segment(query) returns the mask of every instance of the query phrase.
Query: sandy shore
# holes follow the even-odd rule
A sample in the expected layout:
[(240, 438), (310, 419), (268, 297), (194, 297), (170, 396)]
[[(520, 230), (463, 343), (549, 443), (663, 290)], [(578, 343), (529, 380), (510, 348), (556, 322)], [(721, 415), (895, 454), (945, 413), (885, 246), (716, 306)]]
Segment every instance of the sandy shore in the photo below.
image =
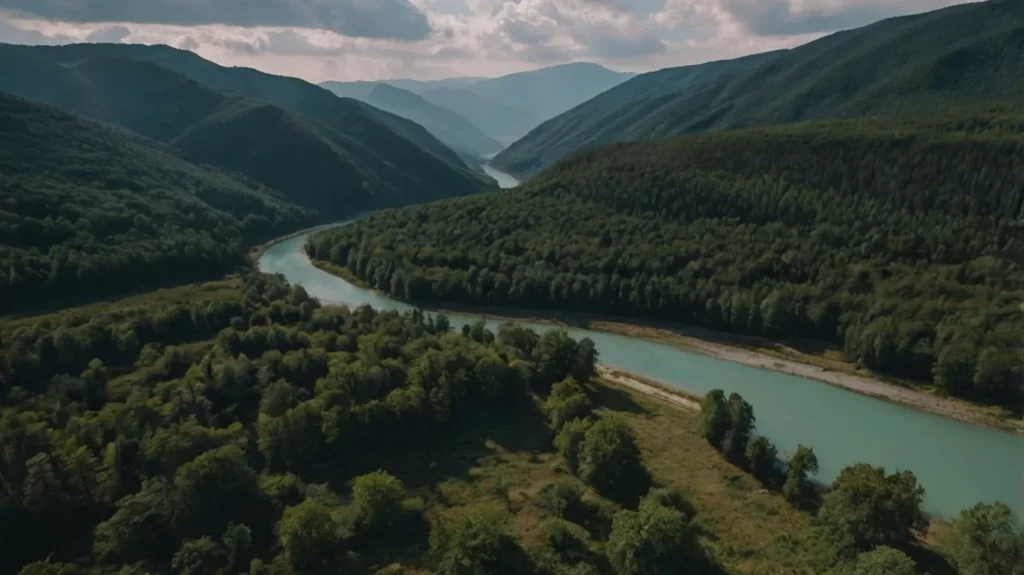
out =
[(650, 383), (619, 369), (604, 365), (600, 365), (598, 371), (600, 377), (607, 380), (638, 392), (690, 410), (699, 411), (700, 407), (699, 402), (667, 388)]

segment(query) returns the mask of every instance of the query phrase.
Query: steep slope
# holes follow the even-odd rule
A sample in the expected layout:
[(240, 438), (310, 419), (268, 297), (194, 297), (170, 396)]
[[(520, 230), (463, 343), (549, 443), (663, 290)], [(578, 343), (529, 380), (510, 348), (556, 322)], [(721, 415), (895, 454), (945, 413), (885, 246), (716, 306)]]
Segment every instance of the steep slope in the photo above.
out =
[[(61, 106), (90, 117), (117, 124), (145, 136), (167, 142), (189, 160), (241, 172), (279, 190), (294, 202), (320, 210), (325, 218), (338, 218), (371, 208), (405, 204), (480, 191), (488, 186), (464, 167), (455, 168), (366, 116), (354, 113), (330, 122), (340, 131), (299, 112), (205, 84), (146, 59), (106, 57), (116, 51), (87, 51), (75, 62), (45, 65), (43, 74), (14, 66), (0, 68), (0, 89)], [(0, 52), (28, 53), (30, 58), (55, 52), (13, 47), (0, 47)], [(331, 101), (345, 102), (310, 85)], [(382, 112), (353, 102), (377, 115)], [(53, 78), (65, 78), (55, 85)]]
[(5, 49), (20, 48), (35, 51), (58, 63), (73, 66), (85, 59), (106, 58), (134, 59), (152, 62), (215, 88), (232, 90), (248, 97), (266, 101), (302, 115), (358, 142), (415, 181), (430, 182), (431, 187), (449, 189), (453, 194), (472, 193), (494, 186), (494, 182), (471, 169), (451, 150), (415, 123), (359, 102), (341, 99), (324, 89), (295, 78), (276, 76), (245, 68), (226, 68), (205, 60), (193, 53), (164, 46), (93, 44), (79, 44), (70, 46), (28, 48), (4, 46)]
[(754, 129), (613, 146), (567, 159), (516, 190), (378, 213), (352, 226), (316, 234), (307, 247), (312, 256), (343, 266), (374, 287), (414, 301), (563, 309), (670, 320), (771, 337), (813, 337), (841, 345), (850, 359), (883, 373), (937, 384), (951, 394), (1014, 408), (1024, 395), (1023, 379), (1024, 316), (1019, 312), (1024, 296), (1024, 113), (998, 110), (902, 122), (890, 119)]
[[(1024, 80), (1024, 3), (1011, 0), (992, 0), (983, 3), (963, 5), (918, 15), (887, 20), (855, 30), (838, 33), (792, 50), (749, 59), (662, 71), (639, 76), (614, 91), (546, 123), (495, 158), (495, 165), (511, 173), (533, 174), (568, 154), (612, 142), (763, 124), (777, 124), (832, 117), (841, 118), (875, 114), (904, 115), (943, 107), (951, 100), (1013, 99), (1021, 94)], [(712, 77), (679, 82), (697, 71)], [(656, 88), (664, 80), (666, 88)]]
[(502, 144), (489, 137), (467, 119), (447, 108), (439, 106), (414, 93), (382, 83), (370, 82), (326, 82), (320, 85), (339, 96), (357, 99), (380, 109), (413, 121), (425, 128), (440, 141), (465, 158), (481, 158), (495, 154), (503, 148)]
[(479, 81), (468, 88), (475, 93), (494, 102), (527, 110), (544, 120), (556, 116), (633, 77), (636, 74), (616, 72), (595, 64), (587, 63), (571, 63)]
[(524, 136), (541, 123), (541, 119), (532, 113), (520, 107), (498, 103), (481, 96), (468, 88), (436, 87), (422, 92), (423, 97), (433, 103), (451, 110), (455, 110), (489, 136), (506, 146)]
[(52, 107), (0, 93), (0, 190), (0, 309), (9, 310), (71, 296), (87, 296), (154, 282), (179, 282), (216, 276), (245, 263), (243, 247), (317, 222), (313, 213), (282, 201), (264, 187), (190, 164), (152, 142), (114, 127), (94, 123)]

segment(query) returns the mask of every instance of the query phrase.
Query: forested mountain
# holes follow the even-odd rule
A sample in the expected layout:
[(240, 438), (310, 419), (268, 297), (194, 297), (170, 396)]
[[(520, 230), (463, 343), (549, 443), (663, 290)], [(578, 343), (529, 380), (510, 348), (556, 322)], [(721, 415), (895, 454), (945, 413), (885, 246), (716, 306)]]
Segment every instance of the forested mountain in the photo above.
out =
[(495, 158), (493, 165), (514, 174), (534, 174), (568, 154), (616, 142), (756, 125), (789, 123), (814, 119), (883, 115), (898, 116), (942, 108), (956, 100), (1019, 100), (1024, 90), (1024, 4), (1016, 0), (991, 0), (981, 3), (956, 6), (924, 14), (886, 20), (855, 30), (840, 32), (791, 50), (731, 61), (664, 70), (640, 76), (544, 124)]
[(806, 336), (841, 343), (848, 357), (878, 372), (937, 384), (951, 394), (1017, 408), (1024, 397), (1024, 243), (1024, 116), (1011, 109), (993, 107), (905, 122), (866, 120), (726, 132), (661, 141), (619, 145), (570, 158), (514, 191), (377, 213), (353, 226), (317, 233), (307, 247), (313, 257), (345, 266), (372, 286), (409, 300), (563, 309), (694, 323), (718, 329), (777, 337)]
[(60, 110), (0, 93), (0, 220), (0, 311), (22, 311), (29, 305), (71, 297), (88, 296), (148, 283), (181, 282), (214, 276), (245, 265), (243, 247), (318, 222), (315, 213), (287, 203), (260, 184), (192, 165), (151, 142), (116, 128), (90, 122)]
[(325, 82), (320, 85), (339, 96), (360, 100), (377, 108), (411, 120), (424, 127), (439, 140), (465, 159), (467, 163), (493, 155), (503, 148), (502, 144), (489, 137), (464, 117), (448, 108), (437, 105), (412, 92), (380, 82)]
[(416, 124), (358, 102), (341, 99), (320, 88), (295, 79), (271, 76), (251, 70), (222, 68), (191, 53), (160, 46), (78, 45), (59, 47), (31, 47), (0, 45), (0, 89), (17, 95), (59, 105), (92, 118), (111, 122), (164, 142), (194, 162), (212, 164), (246, 174), (286, 194), (293, 201), (317, 209), (326, 217), (334, 218), (377, 207), (418, 202), (481, 191), (494, 184), (487, 178), (472, 171), (451, 151)]

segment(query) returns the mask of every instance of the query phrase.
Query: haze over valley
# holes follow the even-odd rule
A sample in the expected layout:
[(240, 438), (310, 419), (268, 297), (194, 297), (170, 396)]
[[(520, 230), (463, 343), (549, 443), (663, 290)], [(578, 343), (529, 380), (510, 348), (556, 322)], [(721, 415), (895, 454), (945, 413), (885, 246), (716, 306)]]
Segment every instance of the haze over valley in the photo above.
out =
[(1024, 575), (1024, 2), (1017, 0), (511, 0), (324, 0), (79, 2), (0, 0), (0, 544), (0, 572), (22, 575), (312, 575), (339, 573), (366, 575)]

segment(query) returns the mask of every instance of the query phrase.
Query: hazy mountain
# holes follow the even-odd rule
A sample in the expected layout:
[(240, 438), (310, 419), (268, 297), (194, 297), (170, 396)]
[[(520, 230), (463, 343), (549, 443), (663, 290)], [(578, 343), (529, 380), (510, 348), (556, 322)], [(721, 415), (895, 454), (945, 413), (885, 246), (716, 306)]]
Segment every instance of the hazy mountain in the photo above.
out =
[[(631, 78), (636, 74), (616, 72), (592, 63), (572, 63), (493, 78), (473, 78), (467, 77), (428, 81), (406, 80), (388, 80), (384, 83), (419, 94), (431, 102), (454, 112), (470, 121), (489, 137), (506, 145), (523, 136), (543, 121), (567, 110)], [(350, 96), (361, 100), (366, 97), (355, 95), (366, 93), (368, 81), (346, 83)]]
[(478, 94), (470, 88), (457, 88), (438, 87), (422, 92), (422, 96), (433, 103), (451, 110), (459, 110), (460, 114), (470, 121), (486, 134), (506, 146), (524, 136), (542, 122), (538, 116), (520, 107), (499, 103)]
[(412, 92), (383, 83), (371, 82), (325, 82), (320, 85), (340, 96), (357, 99), (380, 109), (413, 121), (422, 126), (442, 142), (465, 158), (483, 158), (499, 152), (505, 146), (489, 137), (470, 121), (446, 107), (439, 106)]
[[(475, 174), (452, 152), (418, 125), (358, 102), (338, 98), (322, 89), (300, 81), (276, 77), (249, 70), (222, 68), (190, 54), (162, 47), (80, 45), (57, 48), (4, 46), (0, 46), (0, 90), (61, 106), (96, 119), (114, 123), (148, 137), (163, 141), (185, 158), (246, 174), (280, 191), (292, 201), (320, 210), (324, 217), (337, 217), (372, 208), (420, 202), (447, 196), (479, 192), (493, 185), (490, 179)], [(224, 90), (196, 79), (197, 75), (234, 89)], [(196, 73), (187, 75), (161, 64), (174, 63), (177, 70)]]
[(962, 5), (923, 14), (890, 19), (850, 31), (841, 32), (788, 51), (737, 60), (671, 69), (641, 75), (569, 112), (547, 122), (495, 158), (496, 166), (517, 174), (535, 173), (567, 154), (613, 142), (762, 124), (776, 124), (831, 117), (852, 117), (871, 114), (902, 115), (943, 106), (952, 99), (981, 100), (1019, 96), (1024, 80), (1024, 3), (1014, 0), (992, 0), (984, 3)]

